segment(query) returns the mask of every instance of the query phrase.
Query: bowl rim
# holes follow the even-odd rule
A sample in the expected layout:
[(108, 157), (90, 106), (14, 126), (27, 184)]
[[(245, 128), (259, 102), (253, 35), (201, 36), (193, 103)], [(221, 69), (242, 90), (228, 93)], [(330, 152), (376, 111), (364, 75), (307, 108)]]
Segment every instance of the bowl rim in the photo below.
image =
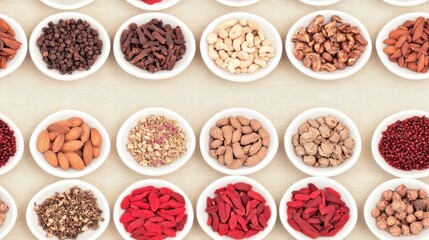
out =
[[(288, 158), (296, 168), (306, 174), (317, 177), (331, 177), (339, 175), (347, 171), (353, 167), (360, 158), (362, 147), (362, 141), (358, 127), (350, 117), (344, 113), (333, 108), (323, 107), (319, 107), (317, 108), (313, 108), (306, 110), (295, 117), (286, 130), (284, 137), (284, 147)], [(351, 136), (353, 134), (353, 138), (355, 142), (355, 146), (351, 157), (347, 159), (341, 164), (335, 167), (321, 168), (312, 167), (304, 164), (302, 158), (297, 156), (294, 151), (292, 142), (291, 141), (291, 137), (297, 132), (299, 125), (303, 124), (306, 119), (313, 119), (307, 116), (321, 113), (320, 116), (325, 116), (332, 115), (345, 124), (349, 128)]]
[(422, 4), (428, 1), (429, 0), (412, 0), (407, 2), (403, 1), (393, 0), (382, 0), (386, 3), (396, 6), (406, 7), (411, 6), (415, 6), (421, 4)]
[[(211, 167), (217, 171), (224, 174), (231, 175), (248, 175), (259, 171), (269, 165), (274, 158), (277, 153), (279, 142), (277, 131), (271, 121), (266, 117), (262, 114), (254, 110), (247, 108), (236, 107), (234, 108), (229, 108), (222, 110), (214, 115), (208, 119), (201, 130), (199, 140), (199, 145), (202, 156), (206, 163)], [(217, 160), (212, 158), (209, 154), (208, 143), (206, 139), (210, 137), (210, 130), (220, 118), (222, 118), (227, 115), (230, 116), (237, 116), (242, 115), (248, 118), (253, 119), (260, 121), (266, 131), (270, 133), (270, 144), (266, 156), (257, 165), (250, 167), (242, 167), (238, 169), (230, 169), (225, 166), (218, 163)], [(253, 115), (257, 117), (248, 117), (248, 115)]]
[[(277, 66), (280, 62), (283, 50), (283, 43), (280, 35), (277, 29), (266, 19), (258, 15), (247, 12), (231, 12), (220, 16), (211, 21), (204, 30), (201, 36), (200, 43), (200, 54), (205, 64), (210, 71), (220, 78), (233, 82), (242, 83), (255, 81), (265, 77), (271, 73)], [(232, 18), (241, 19), (249, 19), (259, 24), (263, 29), (266, 36), (268, 32), (273, 35), (272, 42), (272, 46), (277, 45), (275, 49), (276, 53), (268, 62), (266, 67), (252, 73), (232, 74), (223, 69), (219, 68), (209, 56), (208, 53), (208, 45), (206, 39), (208, 35), (214, 31), (214, 29), (222, 23)]]
[(308, 0), (300, 0), (300, 2), (310, 5), (315, 6), (325, 6), (332, 5), (341, 1), (342, 0), (324, 0), (320, 1)]
[(255, 180), (249, 177), (245, 176), (224, 176), (212, 182), (206, 186), (199, 196), (197, 201), (196, 208), (196, 212), (197, 220), (200, 226), (203, 230), (210, 238), (220, 240), (226, 240), (230, 238), (224, 236), (220, 236), (217, 232), (215, 232), (207, 225), (205, 208), (206, 202), (206, 196), (214, 196), (214, 191), (219, 188), (225, 186), (229, 183), (245, 182), (252, 185), (253, 189), (254, 189), (265, 198), (267, 204), (270, 208), (271, 212), (271, 216), (268, 221), (268, 226), (264, 230), (260, 232), (256, 235), (248, 239), (253, 240), (261, 240), (265, 238), (271, 232), (275, 225), (277, 221), (277, 206), (275, 201), (270, 192), (262, 184)]
[(134, 6), (143, 10), (152, 11), (158, 11), (166, 9), (172, 7), (180, 2), (180, 0), (172, 0), (165, 2), (159, 2), (155, 4), (152, 5), (144, 3), (145, 2), (139, 2), (135, 0), (127, 0), (127, 2)]
[(232, 7), (242, 7), (251, 5), (256, 3), (260, 1), (261, 0), (247, 0), (240, 2), (233, 1), (229, 0), (218, 0), (216, 1), (224, 5)]
[(403, 14), (394, 18), (387, 22), (379, 32), (376, 39), (376, 44), (375, 42), (377, 54), (379, 58), (385, 67), (392, 73), (402, 78), (410, 80), (422, 80), (429, 79), (429, 72), (425, 73), (417, 73), (410, 70), (406, 68), (399, 67), (399, 65), (395, 62), (391, 62), (386, 55), (383, 50), (386, 46), (383, 42), (392, 30), (393, 30), (399, 25), (400, 25), (407, 20), (414, 19), (420, 16), (424, 16), (425, 18), (429, 18), (429, 12), (413, 12), (409, 13)]
[[(180, 194), (184, 197), (186, 206), (186, 212), (188, 216), (187, 221), (183, 230), (176, 233), (182, 233), (183, 236), (173, 238), (179, 240), (184, 239), (191, 229), (193, 225), (194, 219), (194, 211), (192, 203), (189, 198), (186, 194), (181, 188), (174, 184), (166, 180), (158, 179), (145, 179), (135, 182), (126, 188), (118, 197), (115, 203), (113, 211), (113, 220), (116, 228), (121, 237), (126, 240), (130, 240), (134, 239), (130, 237), (128, 232), (126, 232), (122, 224), (119, 220), (120, 216), (119, 214), (123, 212), (123, 209), (121, 209), (120, 205), (125, 196), (131, 193), (131, 191), (137, 188), (145, 186), (152, 185), (156, 187), (167, 187), (176, 192)], [(171, 237), (166, 239), (172, 239)]]
[[(355, 74), (363, 68), (367, 63), (371, 55), (372, 51), (372, 42), (371, 37), (367, 29), (361, 21), (355, 17), (345, 12), (336, 10), (318, 10), (310, 13), (304, 16), (295, 22), (289, 30), (285, 39), (285, 50), (289, 60), (296, 69), (305, 75), (315, 79), (322, 80), (337, 80), (346, 78), (351, 76)], [(340, 16), (342, 18), (351, 19), (347, 22), (359, 28), (363, 37), (367, 40), (368, 44), (365, 49), (365, 50), (353, 66), (347, 67), (345, 69), (336, 71), (331, 73), (323, 71), (315, 72), (310, 69), (303, 66), (302, 61), (296, 59), (293, 53), (293, 47), (294, 45), (291, 39), (299, 27), (308, 25), (317, 15), (329, 16), (336, 15)]]
[(371, 141), (371, 150), (373, 157), (375, 161), (379, 166), (381, 168), (388, 173), (396, 177), (403, 178), (421, 178), (429, 176), (429, 168), (424, 170), (417, 170), (407, 171), (396, 169), (389, 165), (384, 159), (381, 155), (378, 150), (378, 144), (381, 139), (382, 132), (386, 130), (388, 126), (394, 123), (398, 120), (403, 120), (415, 116), (424, 116), (429, 117), (429, 113), (421, 110), (406, 110), (404, 111), (398, 112), (391, 115), (384, 119), (377, 127), (374, 131)]
[(16, 39), (21, 42), (21, 45), (14, 58), (16, 58), (16, 59), (13, 65), (9, 65), (12, 60), (6, 62), (7, 67), (6, 68), (1, 70), (0, 73), (0, 80), (13, 72), (20, 67), (23, 62), (24, 61), (27, 54), (28, 48), (28, 42), (26, 34), (23, 28), (16, 20), (11, 17), (7, 15), (3, 14), (0, 13), (0, 18), (3, 18), (11, 27), (15, 32), (16, 33), (15, 37), (17, 38), (19, 34), (24, 39)]
[[(47, 17), (40, 21), (35, 28), (34, 28), (29, 40), (29, 49), (30, 55), (34, 65), (44, 74), (49, 77), (61, 81), (73, 81), (81, 79), (87, 77), (91, 75), (97, 71), (103, 66), (107, 59), (109, 55), (111, 47), (109, 35), (101, 23), (96, 20), (88, 15), (84, 14), (84, 13), (68, 11), (54, 14)], [(40, 51), (36, 43), (38, 37), (39, 37), (43, 27), (45, 27), (50, 21), (57, 22), (61, 19), (66, 19), (64, 18), (69, 18), (80, 19), (85, 20), (89, 22), (92, 28), (98, 30), (99, 34), (99, 38), (103, 41), (103, 45), (102, 52), (94, 63), (89, 70), (81, 71), (74, 71), (73, 74), (67, 74), (63, 75), (59, 73), (59, 71), (55, 69), (51, 70), (48, 69), (46, 63), (39, 57), (41, 56)]]
[[(195, 134), (191, 126), (187, 120), (179, 114), (166, 108), (156, 107), (148, 107), (140, 110), (134, 113), (124, 121), (117, 134), (116, 145), (117, 153), (124, 164), (132, 170), (140, 174), (150, 176), (161, 176), (169, 174), (183, 167), (190, 159), (195, 151), (196, 143), (196, 139)], [(139, 165), (131, 154), (126, 149), (122, 143), (124, 143), (121, 139), (125, 136), (127, 136), (129, 132), (135, 125), (134, 123), (142, 118), (151, 115), (159, 115), (166, 116), (170, 119), (177, 121), (186, 134), (186, 145), (190, 145), (185, 154), (174, 162), (162, 167), (144, 167)], [(131, 125), (131, 129), (127, 127)]]
[[(69, 109), (65, 109), (53, 113), (44, 118), (34, 129), (31, 135), (29, 143), (29, 147), (32, 157), (39, 167), (44, 171), (56, 177), (64, 179), (79, 178), (87, 175), (97, 170), (101, 166), (102, 166), (107, 159), (110, 151), (110, 138), (107, 131), (101, 123), (96, 119), (90, 115), (84, 112), (77, 110)], [(90, 121), (96, 123), (90, 127), (96, 127), (100, 133), (103, 141), (100, 153), (100, 156), (87, 167), (82, 170), (78, 171), (71, 169), (65, 171), (60, 168), (53, 168), (44, 158), (43, 154), (39, 152), (36, 147), (39, 133), (45, 129), (50, 124), (58, 120), (65, 119), (72, 117), (73, 116), (77, 116), (82, 118), (86, 122)], [(71, 117), (62, 117), (65, 115)]]
[[(61, 180), (48, 185), (40, 190), (32, 197), (27, 206), (25, 219), (28, 227), (34, 236), (39, 239), (45, 239), (44, 235), (42, 236), (38, 234), (37, 229), (42, 227), (37, 222), (31, 221), (31, 216), (38, 213), (34, 212), (33, 208), (38, 199), (49, 192), (53, 192), (64, 191), (71, 188), (75, 186), (79, 187), (84, 190), (90, 190), (93, 194), (99, 204), (99, 208), (104, 211), (103, 212), (104, 221), (99, 223), (99, 228), (94, 230), (94, 236), (86, 240), (94, 240), (101, 236), (104, 233), (108, 226), (110, 221), (110, 208), (107, 200), (103, 193), (96, 187), (90, 183), (82, 180), (74, 179), (67, 179), (65, 180)], [(59, 189), (65, 189), (63, 190), (57, 190)], [(45, 231), (42, 229), (43, 233)]]
[(1, 201), (6, 202), (9, 208), (9, 210), (6, 216), (12, 219), (9, 225), (6, 226), (4, 225), (0, 227), (1, 232), (0, 233), (0, 239), (2, 239), (6, 237), (10, 232), (13, 228), (16, 223), (17, 218), (18, 214), (18, 209), (15, 201), (11, 194), (4, 188), (0, 185), (0, 195), (2, 195), (6, 197), (0, 199)]
[(53, 8), (64, 10), (71, 10), (80, 8), (85, 6), (93, 2), (95, 0), (80, 0), (80, 2), (72, 4), (65, 4), (57, 3), (51, 0), (40, 0), (40, 1), (49, 6)]
[[(141, 79), (150, 80), (159, 80), (172, 78), (178, 75), (187, 69), (191, 63), (195, 55), (196, 49), (196, 45), (195, 38), (190, 28), (186, 24), (176, 17), (172, 15), (160, 12), (148, 12), (136, 15), (128, 19), (123, 23), (121, 25), (116, 32), (113, 42), (112, 46), (115, 59), (118, 64), (124, 71), (133, 76)], [(151, 73), (146, 70), (141, 69), (133, 65), (124, 59), (124, 55), (121, 50), (120, 44), (119, 44), (121, 35), (123, 30), (128, 29), (128, 25), (131, 23), (146, 22), (151, 20), (153, 18), (170, 21), (181, 27), (182, 31), (185, 36), (186, 46), (186, 51), (182, 58), (176, 63), (184, 63), (180, 65), (175, 65), (172, 70), (164, 70), (153, 73)]]
[(319, 237), (318, 239), (324, 240), (331, 239), (345, 239), (351, 232), (355, 228), (359, 215), (356, 203), (353, 196), (342, 184), (335, 180), (330, 178), (322, 177), (307, 177), (296, 182), (289, 187), (284, 194), (281, 199), (279, 205), (279, 217), (281, 222), (283, 226), (294, 238), (301, 239), (310, 239), (300, 232), (298, 232), (288, 225), (287, 221), (286, 204), (291, 198), (292, 191), (297, 190), (302, 187), (307, 185), (309, 183), (313, 183), (319, 188), (321, 181), (323, 186), (324, 185), (332, 186), (341, 194), (341, 198), (345, 201), (347, 199), (346, 205), (350, 210), (350, 218), (342, 230), (339, 231), (335, 236), (331, 237)]
[[(402, 184), (406, 185), (408, 188), (407, 184), (411, 184), (418, 187), (423, 189), (427, 192), (429, 192), (429, 186), (425, 183), (417, 179), (405, 178), (395, 178), (390, 180), (389, 180), (382, 183), (372, 190), (365, 201), (363, 209), (363, 213), (365, 222), (367, 226), (374, 236), (375, 236), (379, 239), (384, 240), (388, 240), (392, 239), (392, 236), (386, 232), (378, 229), (375, 225), (375, 219), (371, 215), (371, 209), (375, 208), (376, 204), (380, 199), (383, 192), (388, 189), (393, 190), (389, 186), (393, 185), (398, 186)], [(408, 237), (406, 236), (395, 237), (395, 239), (400, 240), (423, 240), (428, 238), (429, 234), (429, 230), (424, 230), (426, 234), (412, 235)], [(371, 206), (372, 202), (375, 202), (375, 204)]]
[(9, 128), (14, 131), (14, 136), (16, 140), (16, 152), (14, 156), (10, 158), (9, 158), (8, 162), (4, 166), (0, 168), (0, 176), (5, 174), (7, 173), (16, 167), (21, 160), (22, 158), (25, 146), (25, 142), (22, 134), (18, 127), (11, 119), (4, 115), (0, 113), (0, 120), (1, 120), (8, 124)]

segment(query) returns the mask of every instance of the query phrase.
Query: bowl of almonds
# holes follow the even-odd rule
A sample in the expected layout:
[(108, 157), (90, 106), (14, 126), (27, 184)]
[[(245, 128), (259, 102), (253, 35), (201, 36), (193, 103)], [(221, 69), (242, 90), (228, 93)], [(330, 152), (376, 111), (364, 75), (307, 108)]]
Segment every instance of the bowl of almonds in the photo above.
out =
[(44, 119), (35, 129), (30, 139), (29, 147), (32, 155), (37, 164), (45, 171), (57, 177), (64, 178), (76, 178), (84, 176), (94, 171), (102, 165), (107, 158), (110, 150), (110, 140), (107, 132), (100, 122), (88, 114), (74, 110), (64, 110), (55, 113)]

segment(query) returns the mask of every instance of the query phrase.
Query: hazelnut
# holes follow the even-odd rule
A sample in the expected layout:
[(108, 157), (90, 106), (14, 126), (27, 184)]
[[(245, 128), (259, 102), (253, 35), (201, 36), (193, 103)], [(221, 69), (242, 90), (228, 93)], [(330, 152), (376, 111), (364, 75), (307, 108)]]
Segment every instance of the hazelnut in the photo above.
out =
[(410, 224), (410, 229), (412, 234), (416, 235), (420, 234), (420, 233), (423, 228), (423, 224), (421, 222), (417, 221)]
[(407, 215), (405, 212), (398, 212), (394, 214), (395, 218), (401, 221), (405, 220)]
[(387, 228), (387, 224), (385, 220), (380, 220), (382, 221), (377, 221), (376, 224), (378, 229), (385, 230)]
[(381, 201), (379, 202), (378, 202), (376, 206), (379, 210), (384, 211), (385, 211), (386, 208), (388, 204), (387, 201)]
[(409, 223), (411, 223), (416, 221), (416, 218), (414, 214), (409, 214), (408, 216), (407, 214), (406, 221)]
[(407, 198), (412, 201), (416, 200), (418, 197), (418, 190), (412, 189), (408, 189), (407, 192)]
[(426, 193), (423, 189), (419, 189), (418, 192), (419, 198), (424, 199), (428, 198), (427, 197), (427, 194)]
[(412, 203), (413, 206), (416, 211), (421, 210), (426, 210), (427, 206), (425, 201), (422, 199), (416, 199), (418, 200), (414, 200)]
[(400, 236), (402, 232), (401, 228), (398, 226), (394, 225), (393, 227), (392, 225), (389, 229), (389, 233), (393, 236)]
[(419, 210), (415, 212), (414, 215), (420, 220), (422, 220), (424, 217), (424, 212), (421, 210)]
[(410, 229), (407, 225), (403, 225), (401, 226), (402, 232), (402, 234), (407, 236), (411, 235)]
[(391, 205), (392, 209), (397, 212), (400, 212), (405, 211), (406, 206), (405, 203), (405, 202), (398, 200), (394, 200)]
[(390, 201), (391, 200), (393, 195), (393, 191), (389, 190), (385, 191), (384, 191), (382, 195), (382, 198), (387, 201)]
[(375, 209), (372, 209), (371, 213), (372, 217), (376, 218), (376, 217), (380, 216), (380, 212), (381, 213), (379, 209), (377, 208), (373, 208)]
[(395, 211), (393, 209), (391, 205), (388, 205), (385, 210), (385, 213), (389, 216), (390, 216), (394, 215)]
[(410, 204), (406, 204), (406, 207), (405, 212), (408, 214), (410, 214), (414, 212), (414, 209), (412, 205)]
[(429, 218), (424, 218), (422, 221), (423, 227), (425, 228), (429, 228)]
[(395, 190), (395, 192), (397, 192), (401, 197), (405, 197), (405, 196), (407, 192), (407, 188), (406, 186), (402, 184), (403, 185), (399, 185)]
[(402, 198), (399, 194), (395, 192), (395, 194), (394, 192), (391, 199), (394, 201), (396, 200), (397, 201), (401, 201), (402, 199)]
[(386, 222), (388, 226), (392, 226), (396, 224), (396, 220), (394, 216), (389, 216), (386, 221)]

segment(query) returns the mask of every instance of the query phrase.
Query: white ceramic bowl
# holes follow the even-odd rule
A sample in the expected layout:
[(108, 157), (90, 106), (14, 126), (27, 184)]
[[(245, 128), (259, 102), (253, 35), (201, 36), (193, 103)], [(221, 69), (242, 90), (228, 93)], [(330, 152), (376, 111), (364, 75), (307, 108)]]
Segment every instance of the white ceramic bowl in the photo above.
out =
[(0, 69), (0, 79), (6, 76), (16, 70), (21, 65), (24, 60), (27, 53), (28, 46), (27, 42), (27, 38), (25, 33), (21, 25), (16, 21), (10, 17), (6, 15), (2, 14), (0, 14), (0, 18), (3, 18), (10, 26), (14, 31), (16, 35), (15, 36), (16, 40), (22, 43), (22, 44), (13, 59), (6, 62), (6, 68), (4, 69)]
[(398, 6), (402, 6), (404, 7), (409, 6), (413, 6), (417, 5), (422, 4), (428, 1), (429, 0), (383, 0), (383, 1), (392, 5)]
[(222, 187), (226, 187), (230, 183), (244, 182), (252, 185), (253, 186), (252, 190), (259, 193), (264, 197), (266, 201), (266, 205), (270, 206), (271, 214), (271, 218), (267, 221), (268, 225), (265, 229), (252, 237), (246, 239), (253, 240), (261, 240), (266, 238), (273, 228), (276, 222), (277, 216), (277, 211), (276, 204), (273, 198), (268, 190), (262, 185), (255, 180), (251, 178), (243, 176), (227, 176), (216, 180), (208, 185), (199, 196), (198, 201), (196, 207), (196, 214), (198, 222), (200, 226), (204, 231), (211, 239), (222, 240), (227, 240), (232, 239), (226, 236), (220, 236), (218, 232), (214, 232), (208, 224), (207, 226), (208, 214), (205, 210), (207, 206), (206, 205), (206, 201), (207, 197), (213, 198), (216, 190)]
[(382, 42), (389, 37), (389, 33), (408, 20), (416, 20), (418, 17), (423, 16), (426, 18), (429, 18), (429, 13), (425, 12), (413, 12), (415, 13), (410, 13), (398, 16), (386, 24), (380, 31), (377, 37), (376, 42), (376, 49), (379, 57), (386, 68), (391, 72), (400, 77), (411, 80), (418, 80), (429, 79), (429, 72), (425, 73), (418, 73), (405, 68), (400, 67), (397, 62), (391, 62), (388, 57), (388, 55), (384, 53), (384, 49), (387, 45)]
[(224, 5), (232, 7), (241, 7), (250, 5), (259, 2), (259, 0), (218, 0), (216, 1)]
[[(261, 114), (253, 110), (245, 108), (230, 108), (222, 111), (216, 114), (207, 121), (203, 127), (200, 134), (200, 150), (203, 157), (206, 162), (214, 169), (222, 173), (229, 175), (246, 175), (257, 172), (267, 166), (272, 160), (277, 153), (278, 145), (278, 136), (275, 128), (268, 118)], [(270, 137), (270, 142), (267, 153), (265, 157), (260, 163), (256, 165), (251, 167), (243, 166), (238, 169), (230, 169), (224, 165), (220, 165), (217, 160), (211, 157), (209, 153), (210, 129), (215, 126), (216, 122), (222, 118), (229, 117), (232, 116), (243, 116), (249, 119), (254, 119), (259, 120), (265, 130), (269, 133)]]
[(429, 193), (429, 186), (425, 183), (415, 179), (397, 178), (384, 182), (374, 189), (368, 197), (365, 203), (363, 212), (365, 221), (368, 227), (371, 231), (378, 239), (383, 240), (389, 240), (393, 239), (398, 240), (422, 240), (429, 239), (429, 230), (424, 228), (419, 235), (414, 235), (406, 236), (394, 237), (387, 232), (383, 230), (378, 229), (376, 225), (376, 221), (371, 214), (371, 210), (375, 208), (377, 204), (380, 200), (383, 192), (387, 190), (395, 191), (396, 187), (403, 184), (408, 188), (417, 189), (422, 189)]
[(373, 156), (376, 162), (382, 169), (391, 174), (397, 177), (404, 178), (421, 178), (429, 176), (429, 169), (423, 170), (418, 170), (406, 171), (397, 169), (389, 165), (384, 159), (381, 155), (378, 149), (378, 145), (382, 137), (382, 132), (386, 131), (388, 126), (394, 123), (399, 120), (404, 120), (411, 117), (418, 116), (420, 117), (423, 116), (429, 117), (429, 113), (424, 111), (416, 110), (407, 110), (409, 111), (404, 111), (396, 113), (388, 117), (380, 123), (374, 132), (371, 143), (371, 148)]
[[(100, 122), (99, 122), (93, 117), (83, 112), (74, 110), (63, 110), (52, 114), (47, 117), (37, 125), (31, 136), (29, 144), (30, 151), (35, 162), (46, 172), (54, 176), (61, 178), (78, 178), (87, 175), (91, 173), (100, 167), (106, 160), (109, 154), (110, 148), (110, 141), (109, 136), (106, 130)], [(83, 119), (92, 128), (96, 128), (100, 132), (102, 139), (102, 144), (100, 150), (100, 155), (96, 158), (87, 166), (82, 170), (78, 171), (71, 168), (65, 171), (59, 167), (55, 168), (50, 165), (45, 158), (43, 153), (40, 153), (37, 149), (37, 140), (40, 133), (48, 127), (51, 123), (62, 120), (65, 120), (72, 117), (79, 117)]]
[(128, 240), (133, 240), (130, 235), (125, 229), (123, 225), (120, 221), (120, 218), (125, 211), (120, 207), (122, 200), (134, 190), (141, 187), (148, 186), (152, 186), (160, 188), (162, 187), (166, 187), (180, 194), (184, 197), (186, 203), (186, 207), (187, 221), (182, 231), (178, 231), (175, 238), (165, 238), (168, 239), (175, 239), (179, 240), (184, 239), (191, 229), (193, 224), (194, 218), (194, 213), (191, 201), (187, 196), (184, 191), (177, 186), (165, 180), (155, 179), (147, 179), (136, 182), (123, 191), (116, 201), (113, 212), (113, 219), (117, 230), (123, 239)]
[[(68, 81), (76, 80), (84, 78), (92, 74), (98, 70), (104, 64), (108, 57), (110, 50), (110, 41), (109, 36), (103, 26), (97, 21), (91, 17), (82, 13), (74, 12), (64, 12), (55, 14), (48, 17), (43, 20), (36, 26), (31, 35), (29, 42), (29, 49), (31, 57), (33, 62), (40, 71), (49, 77), (57, 80)], [(91, 26), (91, 28), (97, 29), (99, 33), (99, 37), (103, 42), (102, 52), (94, 63), (89, 70), (79, 71), (75, 71), (71, 74), (61, 74), (57, 69), (50, 70), (47, 68), (47, 64), (43, 61), (42, 55), (39, 48), (36, 44), (37, 39), (41, 36), (43, 28), (47, 26), (50, 21), (58, 23), (60, 19), (79, 19), (86, 20)]]
[(300, 0), (301, 2), (309, 5), (318, 6), (326, 6), (334, 4), (342, 0)]
[(330, 187), (337, 191), (341, 195), (341, 199), (346, 203), (346, 205), (350, 210), (350, 218), (343, 228), (335, 236), (331, 237), (322, 237), (316, 238), (321, 240), (336, 239), (346, 239), (347, 235), (353, 230), (357, 222), (358, 216), (358, 212), (355, 200), (348, 190), (342, 185), (338, 182), (334, 180), (329, 178), (319, 177), (310, 177), (301, 180), (295, 183), (290, 187), (288, 189), (283, 196), (280, 202), (279, 209), (279, 217), (283, 225), (290, 234), (296, 239), (304, 240), (308, 240), (312, 239), (302, 233), (295, 230), (291, 227), (287, 221), (287, 208), (286, 203), (291, 200), (292, 196), (292, 192), (308, 186), (309, 183), (314, 183), (320, 190), (326, 187)]
[[(212, 21), (206, 28), (201, 36), (200, 45), (200, 51), (203, 59), (208, 68), (217, 76), (226, 80), (237, 82), (248, 82), (260, 79), (266, 76), (274, 70), (280, 61), (282, 53), (282, 40), (277, 30), (270, 22), (259, 16), (251, 13), (241, 12), (233, 12), (221, 16)], [(264, 31), (266, 38), (272, 39), (272, 46), (276, 52), (275, 56), (268, 61), (266, 67), (252, 73), (247, 73), (233, 74), (217, 66), (214, 61), (209, 57), (208, 50), (207, 36), (211, 33), (213, 33), (218, 26), (233, 18), (251, 20), (259, 24)]]
[[(171, 78), (176, 76), (185, 70), (190, 64), (195, 54), (196, 48), (195, 38), (187, 25), (177, 18), (171, 15), (157, 12), (146, 13), (135, 16), (129, 19), (120, 26), (116, 33), (113, 44), (113, 50), (116, 61), (123, 70), (132, 75), (139, 78), (151, 80), (155, 80)], [(141, 69), (125, 60), (124, 55), (121, 50), (120, 39), (122, 33), (131, 23), (135, 23), (140, 26), (150, 21), (155, 18), (156, 19), (162, 20), (164, 24), (170, 24), (174, 28), (180, 26), (185, 39), (186, 52), (179, 61), (178, 60), (172, 70), (164, 70), (153, 73), (146, 70)]]
[(51, 7), (58, 9), (64, 10), (68, 10), (80, 8), (85, 6), (93, 2), (95, 0), (42, 0), (40, 1)]
[[(131, 169), (136, 172), (144, 175), (153, 176), (159, 176), (171, 173), (183, 166), (191, 157), (195, 149), (196, 142), (195, 135), (191, 126), (184, 118), (175, 112), (164, 108), (147, 108), (137, 112), (128, 118), (122, 125), (117, 135), (116, 145), (118, 153), (123, 162)], [(168, 165), (160, 167), (146, 167), (139, 165), (132, 155), (127, 149), (126, 147), (130, 130), (134, 128), (140, 120), (151, 115), (157, 115), (164, 116), (177, 121), (186, 134), (186, 153), (174, 162)]]
[[(312, 176), (325, 177), (331, 177), (343, 173), (355, 165), (361, 153), (362, 143), (358, 128), (352, 120), (345, 114), (335, 109), (329, 108), (314, 108), (305, 111), (297, 116), (291, 123), (287, 129), (284, 138), (284, 144), (287, 155), (289, 159), (293, 164), (296, 167), (303, 172)], [(311, 119), (315, 119), (322, 116), (327, 116), (332, 115), (345, 124), (349, 128), (350, 136), (355, 140), (355, 145), (352, 156), (341, 164), (334, 167), (322, 168), (309, 166), (304, 163), (303, 159), (295, 154), (294, 147), (292, 143), (292, 136), (297, 133), (300, 125)]]
[(8, 124), (9, 128), (14, 131), (14, 135), (16, 140), (16, 152), (14, 156), (10, 158), (6, 164), (2, 167), (0, 167), (0, 176), (12, 170), (20, 161), (23, 155), (24, 149), (24, 140), (22, 135), (19, 129), (12, 120), (11, 120), (7, 117), (1, 114), (0, 115), (0, 120), (1, 120)]
[(171, 7), (179, 3), (181, 1), (179, 0), (163, 0), (160, 2), (153, 4), (148, 4), (144, 2), (141, 0), (127, 0), (128, 2), (134, 6), (144, 10), (151, 11), (157, 11), (166, 9)]
[[(48, 198), (54, 195), (58, 192), (64, 192), (71, 188), (75, 186), (79, 187), (83, 190), (90, 190), (94, 195), (97, 200), (100, 209), (103, 211), (102, 215), (105, 221), (99, 222), (99, 228), (96, 230), (89, 230), (83, 233), (79, 234), (76, 240), (94, 240), (99, 238), (103, 232), (107, 229), (110, 219), (110, 209), (107, 201), (105, 197), (100, 190), (99, 191), (96, 187), (89, 183), (81, 180), (76, 180), (72, 179), (70, 180), (64, 180), (56, 182), (44, 188), (34, 195), (34, 196), (30, 201), (27, 207), (26, 214), (26, 221), (28, 226), (30, 230), (37, 239), (42, 240), (46, 240), (46, 233), (43, 229), (39, 224), (38, 216), (34, 209), (34, 204), (41, 204)], [(57, 237), (52, 239), (58, 239)]]
[[(369, 59), (371, 55), (372, 48), (372, 44), (370, 36), (367, 30), (363, 24), (356, 18), (344, 12), (333, 10), (321, 10), (309, 14), (303, 17), (296, 22), (290, 29), (287, 35), (285, 42), (285, 48), (289, 59), (294, 66), (301, 72), (310, 77), (322, 80), (333, 80), (346, 78), (356, 73), (366, 64)], [(315, 72), (310, 68), (305, 67), (302, 61), (297, 59), (293, 54), (294, 46), (295, 45), (292, 41), (292, 39), (298, 29), (303, 26), (308, 27), (317, 15), (323, 15), (325, 18), (325, 23), (329, 22), (333, 15), (337, 15), (342, 18), (345, 22), (358, 27), (361, 31), (362, 36), (367, 40), (368, 44), (364, 52), (356, 62), (354, 66), (348, 67), (342, 70), (338, 70), (330, 73), (330, 72), (323, 71)]]
[(4, 239), (10, 232), (14, 226), (16, 222), (18, 214), (18, 209), (14, 200), (7, 190), (0, 186), (0, 200), (4, 202), (8, 205), (9, 209), (9, 210), (6, 214), (6, 218), (2, 226), (0, 226), (0, 239)]

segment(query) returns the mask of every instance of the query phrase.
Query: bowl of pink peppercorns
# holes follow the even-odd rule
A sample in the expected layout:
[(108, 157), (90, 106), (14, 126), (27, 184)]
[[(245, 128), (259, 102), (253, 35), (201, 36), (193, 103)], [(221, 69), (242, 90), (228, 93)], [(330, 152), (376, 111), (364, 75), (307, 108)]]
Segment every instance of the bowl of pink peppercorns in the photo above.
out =
[(151, 11), (157, 11), (169, 8), (175, 5), (181, 1), (179, 0), (127, 0), (130, 4), (134, 5), (134, 6), (144, 10)]

